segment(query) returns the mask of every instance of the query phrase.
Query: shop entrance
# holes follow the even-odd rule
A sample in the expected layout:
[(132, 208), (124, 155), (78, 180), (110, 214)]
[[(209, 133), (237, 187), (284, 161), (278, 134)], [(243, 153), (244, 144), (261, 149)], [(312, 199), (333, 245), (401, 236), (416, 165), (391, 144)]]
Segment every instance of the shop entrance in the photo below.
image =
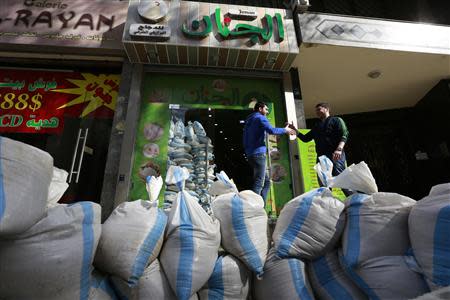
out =
[(197, 121), (202, 125), (214, 148), (214, 158), (213, 162), (215, 165), (214, 172), (224, 171), (235, 183), (239, 190), (246, 190), (252, 188), (252, 173), (245, 156), (242, 142), (243, 130), (246, 117), (252, 112), (248, 110), (214, 109), (210, 108), (201, 109), (195, 108), (181, 108), (177, 109), (172, 109), (172, 119), (181, 119), (186, 126), (190, 122)]

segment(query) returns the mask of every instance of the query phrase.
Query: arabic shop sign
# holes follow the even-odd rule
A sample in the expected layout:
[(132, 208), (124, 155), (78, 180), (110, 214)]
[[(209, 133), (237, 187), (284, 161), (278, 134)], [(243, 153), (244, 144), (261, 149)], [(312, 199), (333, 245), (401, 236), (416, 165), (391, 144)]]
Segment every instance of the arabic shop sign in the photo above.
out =
[(88, 73), (66, 72), (51, 72), (27, 70), (0, 69), (0, 132), (49, 133), (60, 133), (63, 129), (65, 115), (74, 118), (86, 117), (103, 118), (113, 118), (114, 111), (119, 85), (119, 75), (96, 75)]
[[(157, 0), (154, 1), (141, 1), (137, 6), (137, 12), (139, 19), (129, 14), (129, 20), (130, 26), (128, 32), (131, 37), (149, 40), (170, 40), (172, 33), (176, 36), (179, 32), (189, 39), (194, 40), (204, 39), (209, 36), (214, 31), (217, 35), (219, 41), (234, 39), (244, 39), (248, 38), (249, 43), (246, 45), (251, 46), (259, 42), (264, 45), (272, 38), (277, 43), (283, 42), (285, 35), (285, 25), (283, 22), (282, 10), (278, 9), (273, 9), (271, 14), (265, 13), (261, 13), (261, 9), (229, 5), (227, 9), (222, 10), (218, 4), (186, 2), (182, 1), (179, 6), (172, 2)], [(197, 9), (193, 10), (186, 7), (193, 4), (198, 4)], [(201, 12), (209, 12), (211, 8), (215, 12), (211, 15), (208, 13), (201, 14)], [(198, 17), (193, 17), (192, 11), (198, 11)], [(152, 24), (145, 27), (144, 24)]]
[(127, 3), (114, 1), (115, 2), (105, 1), (107, 2), (84, 0), (25, 0), (21, 1), (13, 0), (1, 0), (0, 5), (0, 42), (15, 43), (58, 45), (66, 46), (70, 45), (77, 46), (110, 48), (117, 49), (121, 48), (121, 42), (122, 29), (121, 25), (126, 21)]
[[(259, 39), (264, 43), (268, 42), (272, 36), (274, 29), (274, 20), (275, 20), (278, 33), (278, 37), (281, 42), (284, 38), (284, 30), (281, 16), (279, 13), (275, 13), (275, 18), (267, 14), (266, 13), (262, 20), (263, 27), (260, 27), (249, 24), (241, 23), (236, 24), (233, 29), (230, 29), (230, 24), (232, 19), (230, 14), (222, 19), (221, 9), (216, 7), (214, 15), (215, 22), (217, 26), (217, 33), (225, 39), (230, 38), (235, 38), (243, 36), (249, 36), (252, 45), (257, 43)], [(183, 23), (182, 28), (183, 33), (191, 37), (199, 37), (203, 38), (209, 35), (212, 31), (212, 24), (210, 16), (206, 15), (200, 20), (196, 20), (192, 21), (192, 29), (188, 29)]]

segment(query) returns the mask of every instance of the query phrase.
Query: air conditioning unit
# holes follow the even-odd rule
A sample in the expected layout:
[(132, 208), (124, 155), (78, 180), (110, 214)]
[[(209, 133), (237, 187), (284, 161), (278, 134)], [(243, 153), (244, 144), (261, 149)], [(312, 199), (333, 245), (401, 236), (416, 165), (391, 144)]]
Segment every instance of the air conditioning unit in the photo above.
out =
[(303, 13), (307, 11), (310, 6), (310, 0), (285, 0), (284, 3), (285, 7), (288, 8), (293, 9), (291, 10), (295, 13)]

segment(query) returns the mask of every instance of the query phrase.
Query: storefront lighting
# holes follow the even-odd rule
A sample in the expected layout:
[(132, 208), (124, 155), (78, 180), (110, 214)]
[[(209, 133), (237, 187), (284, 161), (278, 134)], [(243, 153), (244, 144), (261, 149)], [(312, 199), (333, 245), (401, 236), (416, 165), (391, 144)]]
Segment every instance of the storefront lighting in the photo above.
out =
[(244, 124), (246, 122), (244, 120), (240, 120), (239, 122), (240, 124)]
[(208, 115), (209, 118), (213, 117), (211, 116), (213, 115)]
[(216, 124), (215, 122), (214, 126), (218, 126), (217, 122)]
[(229, 138), (225, 137), (224, 140), (227, 140)]
[(208, 107), (208, 111), (211, 111), (211, 107)]
[(220, 131), (218, 132), (222, 134), (223, 132), (224, 131)]

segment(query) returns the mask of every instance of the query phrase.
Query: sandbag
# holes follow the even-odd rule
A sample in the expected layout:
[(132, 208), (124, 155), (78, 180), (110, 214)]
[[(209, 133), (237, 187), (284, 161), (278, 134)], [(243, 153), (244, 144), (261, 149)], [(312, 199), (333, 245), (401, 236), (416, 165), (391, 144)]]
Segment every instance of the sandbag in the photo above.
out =
[(198, 203), (198, 200), (182, 189), (184, 185), (184, 180), (189, 176), (188, 172), (179, 167), (170, 167), (167, 174), (166, 183), (171, 184), (176, 183), (180, 190), (169, 214), (165, 240), (163, 248), (160, 254), (160, 261), (168, 280), (178, 299), (183, 300), (187, 300), (193, 295), (206, 283), (213, 271), (218, 255), (218, 251), (220, 244), (220, 226), (218, 221), (211, 218)]
[(351, 300), (363, 300), (368, 298), (348, 276), (340, 264), (337, 251), (333, 251), (313, 261), (308, 261), (306, 264), (306, 268), (309, 281), (314, 292), (318, 299), (327, 300), (338, 300), (342, 299)]
[[(228, 252), (243, 262), (251, 271), (255, 272), (258, 276), (262, 275), (268, 248), (267, 229), (268, 218), (264, 208), (264, 202), (260, 195), (258, 195), (252, 191), (243, 191), (239, 193), (233, 183), (229, 180), (224, 184), (234, 189), (234, 192), (223, 194), (216, 197), (212, 203), (212, 209), (215, 217), (219, 220), (221, 225), (222, 247)], [(229, 177), (220, 177), (219, 180), (225, 180)]]
[(67, 189), (69, 185), (67, 182), (68, 172), (62, 169), (57, 168), (53, 166), (53, 170), (51, 182), (49, 186), (47, 202), (47, 209), (50, 207), (55, 206)]
[(341, 217), (341, 213), (344, 208), (344, 204), (332, 196), (331, 191), (327, 188), (319, 188), (299, 196), (288, 202), (282, 209), (273, 233), (273, 240), (275, 244), (275, 249), (279, 258), (295, 257), (305, 259), (315, 259), (323, 255), (329, 250), (335, 248), (344, 227), (344, 221)]
[(101, 233), (101, 209), (99, 205), (91, 202), (79, 202), (71, 205), (58, 205), (48, 210), (48, 215), (37, 223), (27, 231), (10, 239), (0, 239), (0, 295), (6, 299), (40, 299), (44, 300), (79, 299), (87, 299), (89, 294), (92, 266), (91, 266)]
[(422, 275), (409, 268), (404, 256), (384, 256), (369, 259), (360, 264), (358, 268), (354, 269), (345, 264), (341, 259), (341, 261), (347, 273), (358, 286), (368, 295), (371, 300), (397, 300), (414, 298), (429, 292), (429, 289)]
[(449, 257), (450, 253), (450, 183), (433, 186), (429, 195), (418, 202), (412, 209), (408, 220), (409, 226), (409, 234), (414, 254), (426, 277), (432, 284), (430, 284), (432, 289), (437, 289), (440, 287), (450, 285), (450, 261)]
[(417, 203), (413, 199), (394, 193), (376, 193), (369, 195), (356, 193), (348, 198), (345, 205), (346, 223), (342, 238), (343, 257), (347, 265), (351, 267), (356, 267), (361, 263), (369, 259), (384, 256), (396, 256), (405, 254), (410, 247), (410, 243), (408, 235), (408, 218), (411, 208)]
[(296, 258), (281, 259), (275, 255), (274, 249), (271, 249), (264, 267), (264, 274), (261, 280), (254, 278), (253, 285), (253, 289), (254, 295), (257, 300), (272, 300), (277, 299), (282, 300), (286, 299), (293, 300), (297, 299), (302, 300), (313, 300), (314, 296), (306, 276), (305, 267), (303, 262)]
[(117, 276), (123, 279), (131, 286), (136, 285), (145, 268), (158, 256), (162, 246), (167, 217), (163, 211), (153, 206), (151, 201), (137, 200), (130, 202), (125, 202), (121, 204), (115, 209), (102, 226), (102, 233), (99, 244), (94, 263), (98, 269), (109, 274)]
[(96, 270), (94, 270), (92, 274), (90, 290), (89, 295), (89, 300), (119, 300), (115, 293), (108, 277), (101, 273)]
[(221, 299), (234, 300), (247, 299), (249, 291), (249, 285), (251, 277), (251, 274), (245, 266), (237, 259), (231, 255), (219, 256), (216, 262), (213, 273), (206, 284), (198, 293), (200, 300), (214, 300)]
[(131, 288), (127, 283), (127, 282), (117, 277), (113, 276), (112, 279), (113, 284), (120, 298), (120, 299), (135, 300), (159, 299), (162, 300), (177, 300), (177, 299), (168, 282), (165, 274), (161, 267), (158, 259), (156, 259), (146, 268), (137, 285)]
[(53, 171), (53, 159), (48, 153), (29, 145), (0, 136), (0, 236), (19, 234), (27, 230), (45, 216), (50, 182), (51, 182)]

